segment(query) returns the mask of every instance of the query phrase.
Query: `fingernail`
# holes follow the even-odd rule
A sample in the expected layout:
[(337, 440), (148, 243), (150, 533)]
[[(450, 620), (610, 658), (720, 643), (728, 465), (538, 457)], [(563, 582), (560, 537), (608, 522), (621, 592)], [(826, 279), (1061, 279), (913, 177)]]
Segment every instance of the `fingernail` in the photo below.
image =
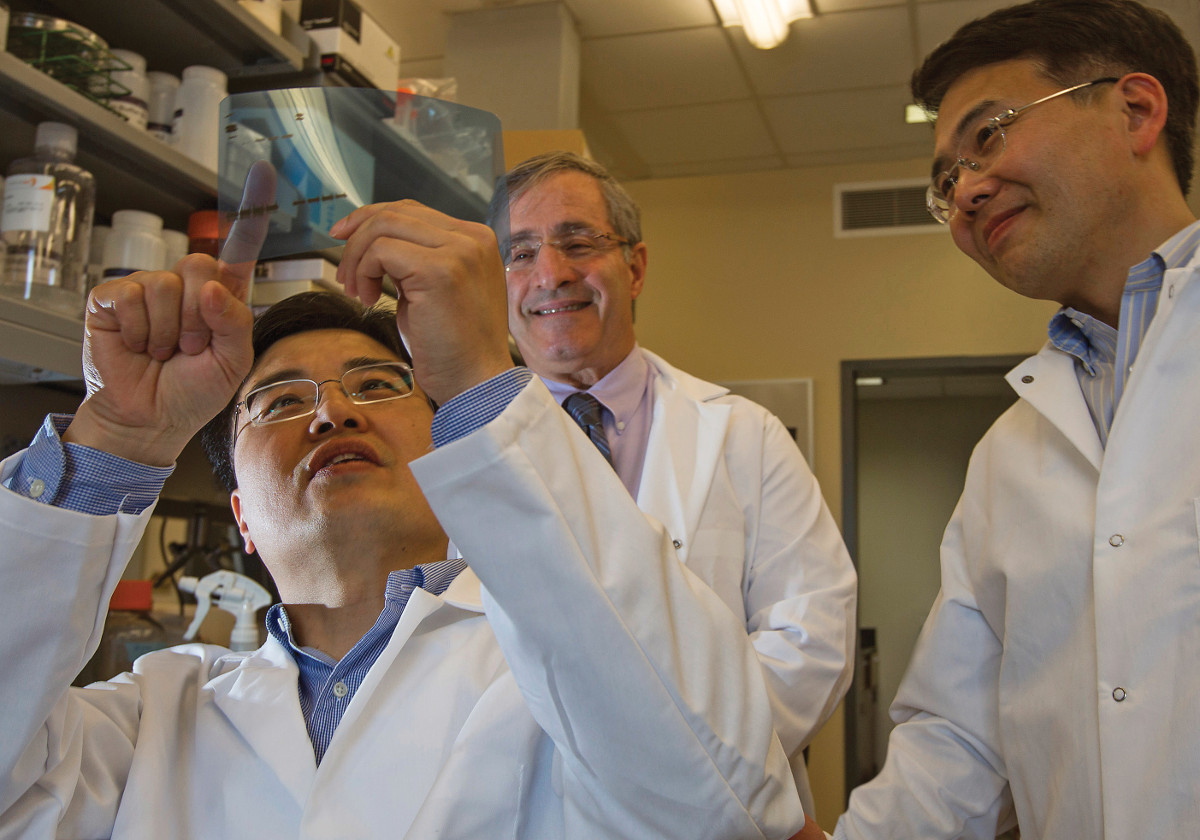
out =
[(332, 226), (329, 232), (329, 235), (334, 238), (341, 238), (341, 231), (345, 226), (345, 219), (340, 219)]

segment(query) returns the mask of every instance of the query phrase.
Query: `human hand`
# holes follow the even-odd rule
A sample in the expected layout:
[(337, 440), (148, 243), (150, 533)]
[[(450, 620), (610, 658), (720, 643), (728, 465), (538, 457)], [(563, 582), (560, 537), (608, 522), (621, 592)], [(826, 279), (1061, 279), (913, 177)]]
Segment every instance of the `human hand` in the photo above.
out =
[(85, 316), (84, 373), (88, 394), (63, 438), (145, 464), (163, 466), (172, 464), (189, 439), (227, 403), (249, 370), (252, 359), (250, 342), (251, 312), (232, 290), (246, 285), (239, 275), (230, 276), (226, 268), (207, 255), (193, 254), (181, 261), (174, 272), (140, 272), (105, 282), (91, 292)]
[(804, 827), (789, 840), (826, 840), (827, 835), (810, 816), (806, 815), (806, 819)]
[(414, 373), (423, 390), (439, 404), (513, 366), (508, 352), (506, 296), (504, 270), (494, 233), (484, 225), (458, 220), (411, 200), (361, 207), (332, 227), (330, 235), (347, 241), (337, 276), (347, 292), (370, 304), (379, 299), (383, 276), (391, 277), (398, 291), (397, 324), (413, 356)]
[[(83, 444), (147, 465), (170, 466), (189, 439), (228, 402), (248, 372), (252, 361), (250, 338), (253, 317), (245, 303), (259, 252), (267, 232), (267, 216), (246, 213), (230, 229), (219, 261), (198, 253), (184, 257), (172, 271), (139, 272), (100, 284), (89, 297), (84, 324), (84, 373), (88, 394), (64, 436), (65, 441)], [(275, 197), (275, 172), (262, 161), (249, 171), (242, 203), (246, 207), (268, 204)]]

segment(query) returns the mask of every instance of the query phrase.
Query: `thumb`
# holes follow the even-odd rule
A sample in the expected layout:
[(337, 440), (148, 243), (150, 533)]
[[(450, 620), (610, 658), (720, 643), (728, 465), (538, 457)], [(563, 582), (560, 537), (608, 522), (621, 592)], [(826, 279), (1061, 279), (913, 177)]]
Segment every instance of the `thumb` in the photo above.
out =
[(240, 382), (246, 375), (251, 367), (253, 354), (251, 340), (253, 316), (249, 308), (241, 301), (221, 282), (207, 282), (201, 292), (201, 311), (205, 322), (211, 332), (210, 349), (233, 382)]

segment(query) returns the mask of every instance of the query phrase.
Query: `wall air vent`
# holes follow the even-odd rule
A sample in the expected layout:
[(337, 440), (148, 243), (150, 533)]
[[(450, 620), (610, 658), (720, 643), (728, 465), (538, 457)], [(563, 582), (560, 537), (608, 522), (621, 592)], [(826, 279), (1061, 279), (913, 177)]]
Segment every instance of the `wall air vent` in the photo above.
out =
[(900, 181), (868, 182), (837, 184), (834, 188), (834, 233), (837, 238), (943, 232), (945, 226), (937, 222), (926, 209), (925, 193), (928, 180), (904, 180)]

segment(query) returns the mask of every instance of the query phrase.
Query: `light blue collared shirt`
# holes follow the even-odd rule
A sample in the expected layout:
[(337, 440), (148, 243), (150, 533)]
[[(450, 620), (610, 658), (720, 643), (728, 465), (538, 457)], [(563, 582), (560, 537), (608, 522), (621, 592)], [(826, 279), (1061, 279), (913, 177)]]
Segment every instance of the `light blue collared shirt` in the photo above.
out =
[(1077, 378), (1102, 444), (1106, 445), (1116, 410), (1130, 375), (1143, 339), (1155, 315), (1165, 271), (1184, 266), (1192, 260), (1200, 243), (1200, 222), (1195, 222), (1169, 239), (1146, 259), (1131, 269), (1122, 296), (1117, 330), (1092, 316), (1066, 306), (1053, 316), (1049, 326), (1049, 337), (1055, 347), (1075, 357)]

